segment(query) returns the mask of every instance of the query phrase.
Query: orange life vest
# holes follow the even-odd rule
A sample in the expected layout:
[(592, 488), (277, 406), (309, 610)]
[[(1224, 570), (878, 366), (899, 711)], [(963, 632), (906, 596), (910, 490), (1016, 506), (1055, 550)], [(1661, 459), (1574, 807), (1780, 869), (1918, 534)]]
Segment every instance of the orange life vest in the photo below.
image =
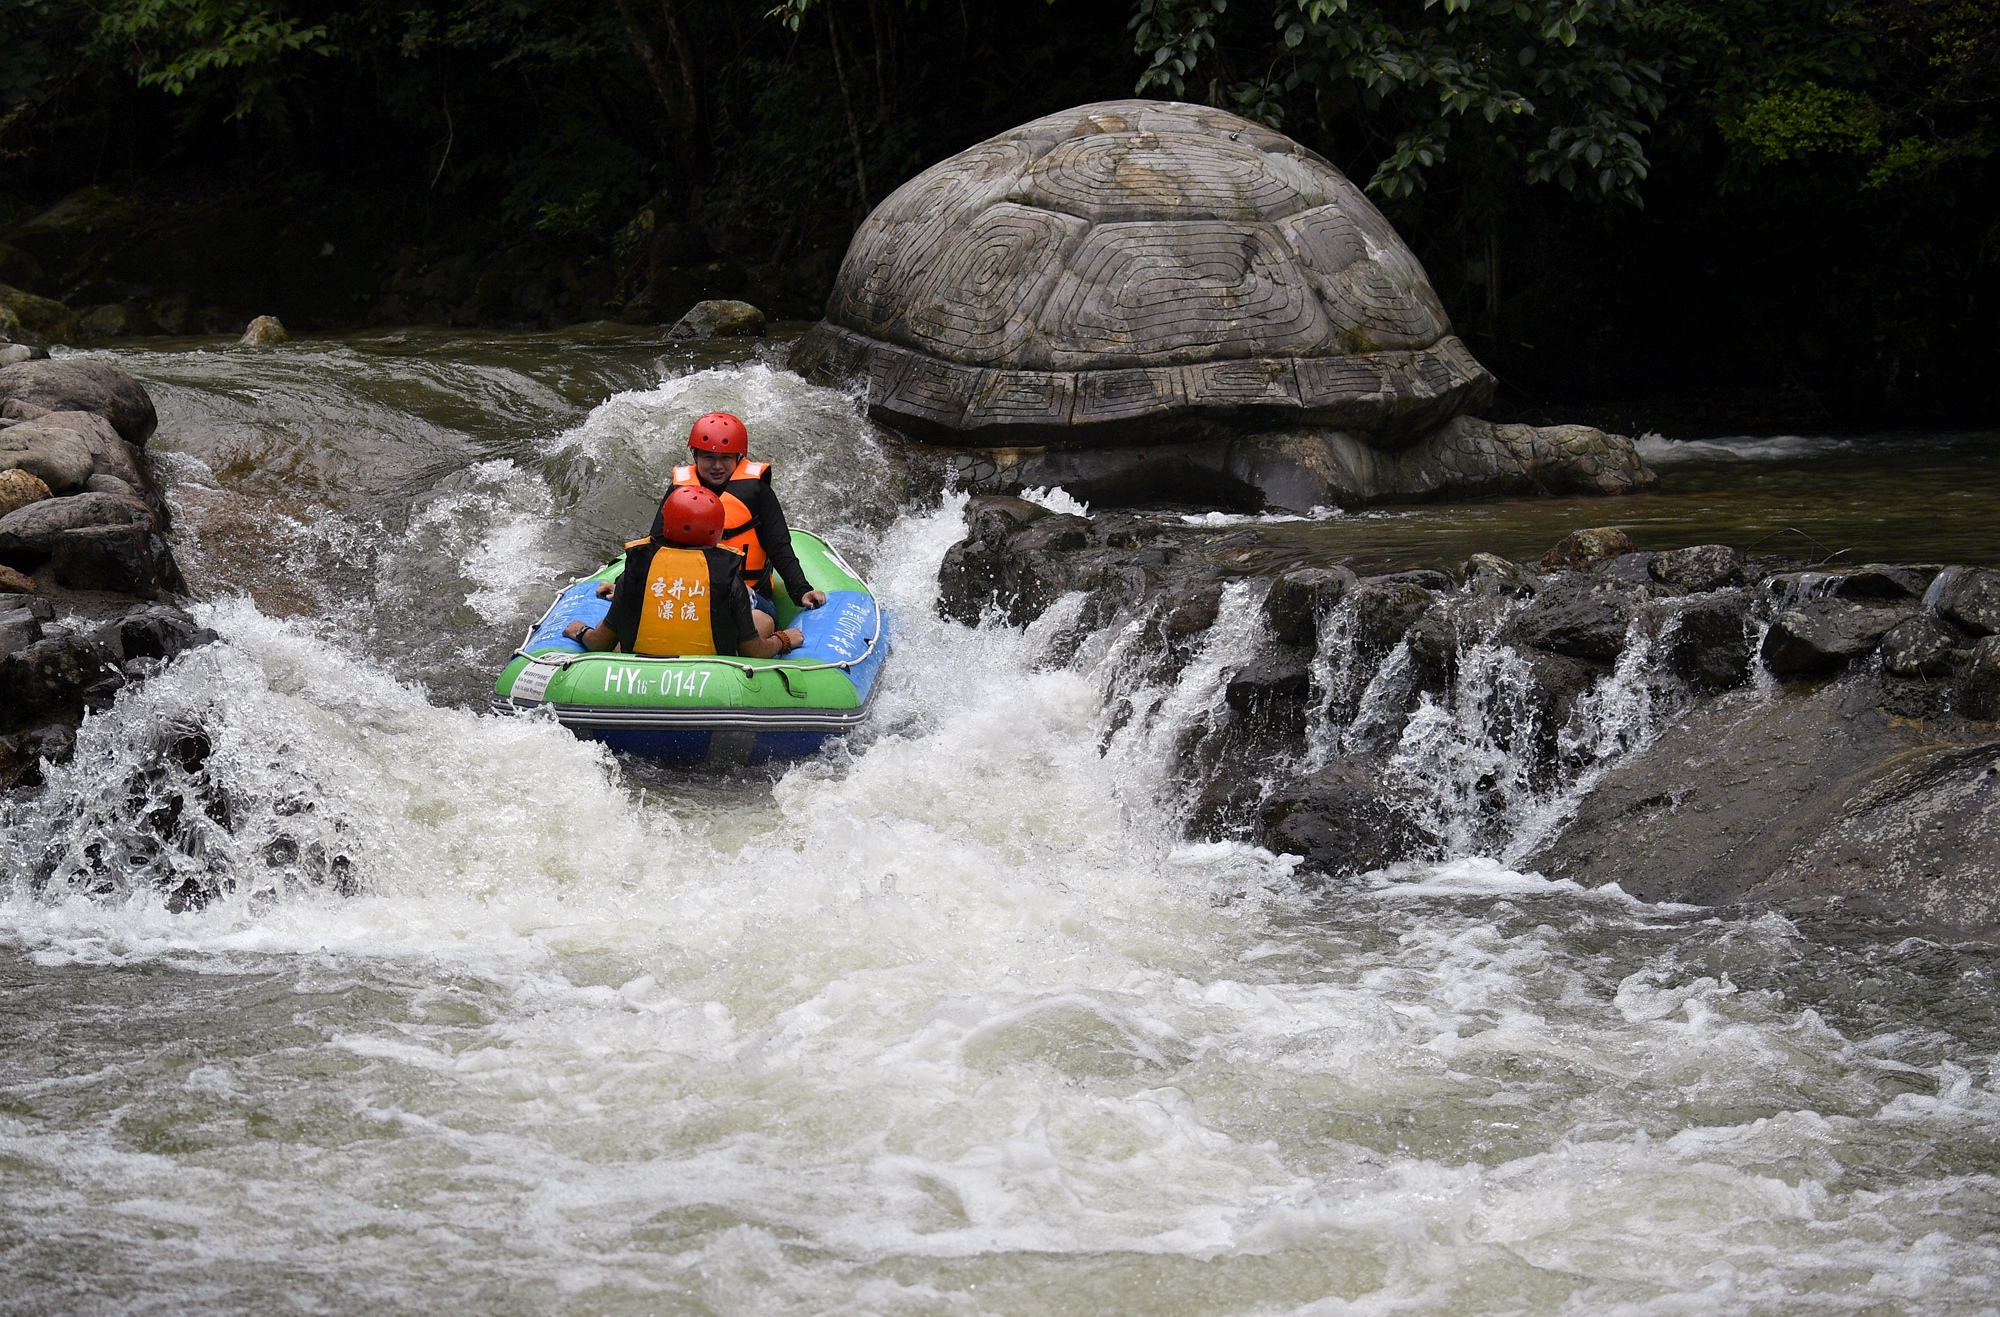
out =
[(708, 561), (702, 550), (664, 546), (653, 553), (642, 598), (633, 652), (640, 655), (663, 656), (716, 653), (712, 623), (713, 587)]
[[(758, 535), (756, 520), (743, 496), (754, 495), (757, 486), (770, 478), (771, 468), (768, 463), (739, 459), (719, 494), (725, 513), (724, 531), (718, 546), (739, 554), (744, 558), (744, 577), (752, 587), (767, 595), (771, 592), (769, 559)], [(690, 464), (674, 467), (673, 486), (701, 485), (697, 468)]]

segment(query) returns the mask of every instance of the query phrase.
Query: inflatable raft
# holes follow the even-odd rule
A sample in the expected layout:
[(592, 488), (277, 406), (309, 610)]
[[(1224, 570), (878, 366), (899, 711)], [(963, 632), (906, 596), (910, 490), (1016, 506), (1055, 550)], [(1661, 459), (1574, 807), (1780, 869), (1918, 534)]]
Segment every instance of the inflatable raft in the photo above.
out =
[(872, 591), (829, 545), (812, 533), (794, 530), (791, 540), (807, 578), (828, 597), (820, 609), (799, 610), (774, 579), (779, 626), (801, 628), (805, 644), (778, 659), (727, 656), (648, 657), (614, 652), (590, 653), (561, 633), (572, 620), (597, 625), (609, 610), (609, 600), (596, 596), (598, 583), (616, 580), (623, 570), (624, 555), (563, 590), (516, 650), (497, 680), (495, 704), (512, 712), (550, 706), (559, 721), (578, 735), (624, 751), (680, 764), (751, 763), (808, 756), (865, 721), (873, 686), (890, 643), (886, 626)]

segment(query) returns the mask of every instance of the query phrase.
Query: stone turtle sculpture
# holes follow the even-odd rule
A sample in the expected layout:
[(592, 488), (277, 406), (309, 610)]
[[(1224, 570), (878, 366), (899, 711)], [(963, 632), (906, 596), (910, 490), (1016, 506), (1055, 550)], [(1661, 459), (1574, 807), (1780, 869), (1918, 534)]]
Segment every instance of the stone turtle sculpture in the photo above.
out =
[(863, 380), (872, 415), (916, 439), (990, 449), (1094, 450), (1088, 463), (1003, 461), (984, 483), (1116, 484), (1149, 468), (1157, 487), (1162, 443), (1200, 480), (1214, 475), (1278, 504), (1506, 490), (1489, 478), (1496, 470), (1526, 489), (1555, 486), (1612, 492), (1647, 478), (1628, 440), (1598, 445), (1604, 457), (1551, 482), (1529, 468), (1575, 468), (1573, 443), (1508, 440), (1461, 424), (1439, 451), (1385, 464), (1359, 449), (1406, 450), (1492, 398), (1494, 380), (1456, 336), (1419, 263), (1377, 209), (1332, 164), (1278, 132), (1218, 109), (1132, 99), (1088, 105), (1044, 117), (969, 148), (908, 181), (870, 215), (853, 238), (822, 320), (794, 348), (793, 368), (819, 381)]

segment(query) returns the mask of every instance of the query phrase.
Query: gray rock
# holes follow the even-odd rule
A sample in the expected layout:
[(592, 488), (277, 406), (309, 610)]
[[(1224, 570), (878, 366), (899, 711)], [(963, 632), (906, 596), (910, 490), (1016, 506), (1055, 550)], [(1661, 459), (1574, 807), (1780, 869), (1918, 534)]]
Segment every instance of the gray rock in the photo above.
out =
[(672, 326), (668, 333), (669, 339), (704, 339), (722, 337), (757, 337), (765, 334), (766, 318), (763, 312), (751, 304), (736, 300), (716, 299), (698, 302)]
[(1356, 584), (1354, 574), (1344, 568), (1307, 568), (1281, 574), (1273, 579), (1263, 602), (1263, 612), (1272, 635), (1281, 644), (1298, 647), (1310, 652), (1316, 649), (1319, 621), (1334, 609)]
[(1886, 633), (1913, 614), (1909, 609), (1872, 606), (1835, 598), (1811, 600), (1781, 611), (1765, 635), (1760, 654), (1768, 670), (1781, 677), (1808, 677), (1834, 673), (1855, 659), (1873, 652)]
[(1966, 645), (1965, 637), (1932, 614), (1925, 613), (1908, 618), (1886, 632), (1881, 643), (1884, 669), (1893, 675), (1908, 678), (1933, 678), (1948, 675), (1954, 664), (1954, 652)]
[(2000, 721), (2000, 636), (1989, 635), (1979, 640), (1955, 679), (1953, 691), (1956, 708), (1967, 717), (1987, 721)]
[(0, 468), (19, 468), (43, 480), (53, 494), (61, 495), (81, 490), (94, 470), (90, 446), (72, 431), (38, 422), (25, 422), (0, 430)]
[(1260, 734), (1289, 738), (1303, 732), (1310, 691), (1309, 655), (1293, 646), (1278, 646), (1259, 655), (1232, 676), (1224, 688), (1227, 705), (1254, 726)]
[(151, 398), (131, 375), (110, 362), (89, 358), (72, 357), (63, 359), (22, 362), (0, 368), (0, 400), (15, 399), (55, 411), (86, 411), (106, 417), (125, 440), (141, 448), (157, 427), (157, 415)]
[(288, 342), (290, 335), (282, 323), (276, 316), (260, 315), (251, 320), (239, 340), (239, 346), (252, 347), (272, 346)]
[[(1239, 429), (1245, 415), (1411, 439), (1492, 395), (1493, 380), (1455, 336), (1420, 266), (1365, 194), (1320, 158), (1268, 128), (1202, 105), (1130, 100), (1082, 106), (1034, 121), (965, 150), (911, 180), (874, 210), (854, 236), (823, 320), (794, 350), (793, 367), (810, 376), (866, 379), (871, 410), (896, 428), (933, 437), (986, 432), (978, 442), (1011, 447), (1058, 435), (1111, 443), (1133, 434), (1191, 439)], [(1159, 273), (1199, 265), (1204, 278), (1161, 280)]]
[(1348, 593), (1347, 603), (1352, 614), (1356, 655), (1363, 662), (1372, 662), (1400, 641), (1435, 602), (1433, 594), (1421, 585), (1392, 577), (1362, 581)]
[(184, 610), (171, 604), (155, 603), (131, 610), (119, 618), (116, 625), (117, 651), (125, 659), (169, 659), (183, 652), (216, 641), (216, 633), (202, 626)]
[(139, 500), (143, 497), (138, 489), (126, 481), (115, 476), (100, 474), (95, 474), (85, 483), (84, 492), (108, 494), (131, 500)]
[(1958, 933), (1989, 931), (2000, 924), (2000, 890), (1990, 857), (2000, 852), (2000, 741), (1974, 727), (1961, 734), (1893, 717), (1879, 708), (1875, 684), (1858, 677), (1767, 700), (1744, 694), (1695, 704), (1644, 749), (1613, 766), (1578, 807), (1574, 822), (1522, 866), (1594, 887), (1614, 881), (1642, 900), (1776, 908), (1799, 913), (1839, 911), (1864, 919), (1909, 922)]
[(50, 409), (17, 399), (10, 398), (0, 402), (0, 419), (12, 422), (37, 420), (50, 414)]
[(1755, 653), (1751, 625), (1754, 601), (1746, 591), (1709, 592), (1671, 605), (1670, 621), (1664, 628), (1667, 660), (1672, 669), (1698, 693), (1714, 694), (1736, 688), (1751, 679)]
[(179, 586), (179, 576), (166, 541), (143, 525), (99, 525), (66, 530), (54, 539), (49, 564), (57, 583), (70, 589), (101, 591), (151, 599)]
[(1867, 564), (1840, 573), (1833, 592), (1836, 597), (1857, 600), (1903, 601), (1921, 599), (1936, 571), (1906, 566), (1882, 564)]
[(1647, 567), (1653, 579), (1671, 587), (1692, 593), (1705, 592), (1746, 583), (1746, 570), (1742, 557), (1728, 545), (1711, 544), (1694, 546), (1653, 555)]
[(144, 308), (124, 303), (111, 303), (93, 307), (77, 319), (77, 331), (79, 339), (92, 342), (121, 338), (160, 334), (161, 330)]
[(1518, 648), (1535, 648), (1597, 663), (1612, 663), (1624, 647), (1626, 634), (1640, 606), (1648, 601), (1646, 593), (1622, 582), (1574, 574), (1558, 579), (1512, 617), (1500, 635), (1501, 642)]
[(0, 518), (0, 562), (29, 571), (51, 558), (63, 534), (73, 530), (98, 527), (151, 529), (151, 514), (142, 506), (113, 494), (86, 493), (36, 502)]
[(1408, 805), (1373, 766), (1342, 763), (1275, 795), (1262, 809), (1256, 840), (1272, 850), (1302, 856), (1306, 871), (1334, 878), (1367, 872), (1436, 850), (1437, 841), (1416, 822)]
[(81, 717), (86, 692), (117, 676), (114, 656), (88, 637), (68, 632), (49, 636), (0, 657), (0, 690), (7, 697), (0, 700), (0, 732), (11, 732), (59, 719), (75, 722)]
[(1512, 597), (1525, 597), (1534, 591), (1527, 572), (1511, 561), (1489, 553), (1476, 553), (1460, 568), (1467, 587), (1476, 593), (1501, 595)]
[(1976, 637), (2000, 633), (2000, 573), (1976, 568), (1954, 567), (1946, 570), (1933, 583), (1925, 599), (1941, 615)]
[(0, 345), (0, 368), (24, 362), (48, 360), (50, 355), (45, 348), (29, 345), (8, 343)]
[(69, 723), (55, 722), (40, 727), (8, 735), (0, 735), (0, 789), (38, 785), (42, 780), (41, 766), (45, 762), (61, 765), (72, 757), (75, 740), (75, 727)]
[(84, 441), (91, 451), (94, 473), (116, 477), (141, 494), (152, 495), (155, 487), (140, 450), (124, 441), (107, 419), (93, 413), (74, 411), (45, 412), (32, 422), (38, 426), (67, 429)]
[(10, 609), (0, 612), (0, 654), (7, 654), (23, 648), (41, 639), (43, 634), (41, 622), (30, 609)]
[(1602, 560), (1636, 551), (1636, 546), (1627, 532), (1614, 526), (1573, 530), (1542, 556), (1540, 565), (1544, 571), (1573, 570), (1585, 569)]

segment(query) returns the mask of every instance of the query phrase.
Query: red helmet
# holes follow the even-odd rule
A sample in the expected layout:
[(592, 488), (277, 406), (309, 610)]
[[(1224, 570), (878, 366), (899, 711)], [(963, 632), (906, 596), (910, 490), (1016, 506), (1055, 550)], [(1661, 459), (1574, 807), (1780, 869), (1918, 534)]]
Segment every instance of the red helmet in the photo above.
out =
[(720, 497), (700, 486), (677, 486), (662, 503), (660, 537), (669, 543), (691, 547), (708, 547), (718, 544), (725, 526), (725, 513)]
[(742, 420), (732, 414), (724, 412), (713, 412), (703, 416), (695, 422), (690, 432), (689, 445), (693, 449), (726, 455), (745, 456), (748, 450), (748, 431)]

